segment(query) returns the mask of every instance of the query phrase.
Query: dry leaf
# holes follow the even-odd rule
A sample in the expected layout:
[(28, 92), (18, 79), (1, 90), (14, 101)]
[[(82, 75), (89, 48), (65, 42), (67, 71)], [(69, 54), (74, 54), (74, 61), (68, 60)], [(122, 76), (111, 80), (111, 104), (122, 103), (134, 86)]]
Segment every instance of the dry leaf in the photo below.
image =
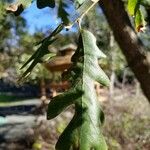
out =
[(14, 13), (15, 16), (19, 16), (23, 11), (24, 9), (22, 4), (18, 3), (19, 4), (12, 4), (7, 7), (6, 10), (8, 13)]

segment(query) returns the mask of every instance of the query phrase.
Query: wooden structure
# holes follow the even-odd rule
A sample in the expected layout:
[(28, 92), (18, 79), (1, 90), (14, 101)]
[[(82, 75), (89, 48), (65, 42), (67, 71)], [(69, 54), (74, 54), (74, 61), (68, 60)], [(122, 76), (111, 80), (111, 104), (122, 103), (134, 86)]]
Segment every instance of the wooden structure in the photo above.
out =
[[(54, 76), (56, 72), (58, 72), (62, 73), (62, 72), (70, 67), (72, 63), (71, 60), (71, 58), (75, 51), (76, 47), (76, 46), (72, 44), (68, 44), (70, 45), (67, 45), (61, 48), (57, 53), (56, 57), (55, 57), (49, 61), (49, 62), (45, 64), (45, 66), (53, 75)], [(61, 89), (65, 90), (69, 88), (69, 85), (67, 81), (56, 83), (55, 81), (51, 83), (49, 84), (51, 85), (48, 85), (52, 92), (52, 97), (57, 95), (57, 91), (60, 89)]]
[(62, 72), (66, 69), (67, 69), (71, 66), (72, 62), (71, 64), (71, 58), (74, 53), (74, 52), (76, 48), (74, 45), (70, 44), (71, 45), (68, 45), (64, 47), (61, 48), (57, 53), (56, 57), (55, 57), (49, 62), (45, 64), (45, 66), (49, 71), (54, 72)]

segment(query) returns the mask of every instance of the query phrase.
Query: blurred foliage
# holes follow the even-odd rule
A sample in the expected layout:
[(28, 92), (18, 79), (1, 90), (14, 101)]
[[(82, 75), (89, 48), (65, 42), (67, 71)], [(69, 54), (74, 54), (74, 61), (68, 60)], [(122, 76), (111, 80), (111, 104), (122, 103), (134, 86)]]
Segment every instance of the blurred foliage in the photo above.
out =
[(147, 51), (150, 51), (150, 45), (149, 40), (150, 42), (150, 35), (149, 37), (150, 33), (150, 28), (147, 28), (146, 32), (142, 33), (141, 33), (138, 35), (141, 40), (146, 48)]
[(64, 121), (59, 124), (58, 125), (56, 129), (56, 131), (60, 134), (62, 134), (65, 129), (67, 125), (65, 121)]
[(0, 93), (0, 102), (6, 102), (15, 101), (19, 98), (17, 96), (11, 95), (7, 95), (3, 93)]
[(42, 148), (42, 143), (41, 145), (40, 141), (36, 141), (33, 145), (32, 148), (35, 150), (41, 150)]
[(12, 15), (6, 15), (6, 11), (5, 10), (6, 4), (1, 1), (0, 2), (0, 35), (1, 33), (0, 40), (0, 74), (0, 78), (4, 77), (8, 77), (9, 78), (8, 70), (13, 70), (14, 73), (14, 65), (16, 61), (16, 55), (18, 52), (18, 47), (19, 47), (18, 43), (19, 39), (19, 35), (24, 33), (25, 32), (25, 28), (26, 24), (24, 19), (22, 17), (16, 18)]
[(62, 0), (59, 1), (58, 13), (58, 17), (60, 17), (62, 21), (65, 25), (68, 25), (69, 23), (70, 22), (68, 17), (69, 15), (65, 9), (66, 8), (69, 6)]
[(107, 117), (106, 116), (106, 121), (104, 127), (104, 134), (106, 138), (107, 143), (110, 150), (146, 150), (150, 149), (150, 119), (149, 117), (150, 113), (149, 106), (146, 104), (148, 103), (145, 98), (141, 95), (140, 94), (138, 98), (134, 95), (130, 95), (130, 92), (129, 92), (125, 94), (128, 95), (128, 96), (120, 101), (117, 97), (117, 96), (113, 98), (114, 99), (110, 101), (103, 105), (105, 107), (104, 111)]
[[(39, 32), (34, 35), (30, 35), (26, 30), (26, 24), (24, 19), (20, 17), (16, 19), (13, 15), (7, 15), (7, 18), (11, 17), (11, 22), (10, 20), (6, 21), (10, 24), (9, 26), (9, 30), (6, 29), (6, 32), (3, 32), (4, 36), (2, 42), (6, 44), (2, 47), (6, 49), (10, 49), (9, 51), (13, 57), (9, 57), (9, 53), (7, 58), (2, 60), (5, 63), (0, 65), (0, 71), (3, 72), (3, 77), (4, 76), (8, 76), (8, 74), (4, 73), (6, 69), (13, 65), (12, 67), (17, 67), (17, 73), (18, 75), (20, 65), (17, 64), (21, 63), (20, 64), (24, 62), (25, 64), (25, 58), (23, 62), (23, 57), (27, 58), (26, 54), (27, 52), (28, 56), (32, 54), (36, 51), (37, 47), (32, 44), (35, 43), (41, 39), (45, 37), (45, 35)], [(109, 74), (111, 74), (112, 68), (115, 70), (116, 74), (117, 74), (121, 75), (123, 71), (126, 66), (126, 62), (118, 46), (114, 40), (114, 46), (110, 48), (110, 39), (111, 31), (107, 24), (106, 20), (101, 11), (97, 6), (96, 8), (91, 10), (85, 18), (83, 22), (84, 26), (86, 26), (89, 30), (93, 32), (97, 39), (97, 43), (100, 48), (104, 51), (107, 56), (107, 59), (104, 59), (100, 60), (100, 64), (101, 64), (103, 69)], [(57, 44), (55, 43), (52, 45), (56, 48), (60, 47), (63, 45), (71, 43), (77, 43), (77, 38), (76, 34), (72, 33), (73, 34), (65, 34), (65, 38), (63, 37), (64, 35), (60, 34), (58, 35), (59, 41), (57, 39)], [(11, 36), (10, 38), (11, 40), (13, 35), (13, 37), (14, 45), (10, 44), (9, 36)], [(37, 73), (33, 73), (33, 77), (29, 77), (29, 81), (31, 79), (35, 79), (35, 74)], [(64, 4), (61, 8), (62, 9), (68, 7), (68, 6)], [(37, 71), (40, 65), (38, 65), (38, 66), (34, 72), (38, 72)], [(61, 1), (55, 1), (58, 3), (62, 4), (61, 3)], [(0, 30), (0, 31), (4, 31), (4, 29)], [(115, 58), (111, 57), (115, 55)], [(91, 19), (93, 20), (91, 23)], [(13, 33), (12, 35), (12, 31), (13, 29)], [(16, 65), (13, 64), (17, 63)], [(20, 72), (23, 73), (23, 71)], [(5, 28), (7, 27), (6, 25)]]
[[(0, 2), (3, 3), (0, 6), (1, 7), (0, 12), (1, 12), (0, 19), (1, 23), (0, 27), (0, 31), (5, 31), (1, 34), (0, 41), (0, 51), (4, 51), (4, 47), (8, 53), (8, 51), (14, 59), (12, 59), (12, 57), (9, 57), (9, 54), (4, 54), (6, 59), (5, 60), (1, 58), (0, 59), (0, 60), (5, 63), (0, 65), (0, 72), (1, 72), (0, 76), (8, 76), (8, 73), (4, 73), (11, 65), (9, 64), (15, 64), (16, 61), (18, 61), (20, 55), (26, 52), (31, 54), (35, 52), (35, 48), (32, 43), (34, 43), (30, 41), (36, 41), (34, 35), (32, 38), (25, 30), (25, 21), (24, 19), (20, 17), (16, 19), (13, 15), (8, 15), (6, 16), (4, 9), (3, 4), (4, 0)], [(110, 39), (111, 31), (107, 24), (106, 20), (101, 11), (97, 6), (96, 8), (92, 9), (85, 18), (83, 22), (84, 26), (85, 26), (90, 30), (93, 32), (97, 39), (97, 43), (100, 48), (105, 52), (107, 56), (108, 56), (106, 61), (106, 59), (100, 61), (100, 63), (106, 72), (110, 75), (112, 70), (114, 70), (116, 74), (117, 74), (121, 75), (127, 65), (123, 55), (122, 54), (118, 46), (115, 41), (114, 43), (114, 47), (110, 47)], [(53, 8), (55, 5), (55, 3), (57, 3), (58, 11), (58, 15), (64, 23), (68, 24), (69, 22), (68, 18), (69, 16), (67, 9), (69, 9), (69, 5), (68, 5), (67, 1), (58, 0), (56, 1), (47, 1), (43, 3), (41, 0), (37, 0), (37, 6), (40, 8), (49, 7)], [(148, 17), (148, 14), (145, 9), (149, 8), (149, 1), (147, 0), (146, 1), (142, 0), (140, 5), (140, 3), (136, 0), (132, 1), (133, 0), (126, 1), (128, 0), (123, 0), (126, 2), (128, 9), (129, 13), (132, 15), (136, 13), (139, 14), (136, 9), (138, 8), (139, 12), (140, 10), (144, 16)], [(58, 44), (53, 43), (55, 47), (61, 46), (60, 47), (66, 43), (72, 42), (76, 41), (76, 35), (74, 34), (66, 34), (64, 39), (63, 39), (61, 34), (57, 36), (60, 40), (56, 43)], [(149, 48), (149, 37), (147, 33), (141, 33), (140, 36), (145, 45)], [(136, 23), (140, 23), (136, 26), (141, 26), (141, 22), (143, 27), (143, 16), (139, 15), (134, 19), (138, 18)], [(85, 0), (76, 0), (75, 2), (77, 7), (82, 4)], [(31, 3), (34, 1), (30, 0), (26, 1), (28, 2), (24, 2), (21, 0), (18, 1), (23, 4), (27, 5), (27, 3)], [(4, 25), (5, 23), (6, 21), (6, 25)], [(13, 46), (12, 48), (12, 44), (13, 42)], [(115, 58), (113, 57), (111, 56), (115, 56)], [(6, 64), (5, 68), (4, 64)], [(75, 40), (72, 39), (75, 38)], [(14, 63), (9, 63), (12, 62)]]
[[(39, 64), (34, 68), (34, 69), (31, 74), (31, 75), (27, 77), (25, 81), (28, 82), (34, 82), (34, 83), (38, 82), (41, 78), (44, 79), (51, 79), (52, 77), (51, 73), (43, 66), (45, 65)], [(25, 53), (24, 54), (23, 53), (19, 59), (19, 61), (17, 61), (15, 65), (18, 77), (19, 76), (20, 76), (25, 72), (26, 68), (22, 69), (20, 69), (26, 61), (27, 60), (29, 59), (30, 55)]]
[[(36, 50), (39, 47), (34, 44), (38, 42), (46, 36), (48, 32), (50, 33), (52, 31), (48, 31), (47, 33), (38, 32), (33, 35), (30, 35), (27, 30), (26, 25), (26, 21), (20, 16), (16, 18), (13, 14), (6, 15), (6, 10), (5, 12), (6, 4), (2, 2), (0, 2), (0, 8), (1, 6), (0, 13), (1, 11), (0, 18), (0, 31), (1, 35), (0, 40), (0, 63), (1, 61), (0, 68), (0, 78), (7, 78), (12, 80), (10, 81), (16, 81), (16, 79), (27, 69), (20, 70), (20, 69), (23, 65), (30, 57)], [(51, 73), (46, 70), (43, 65), (38, 64), (36, 68), (35, 68), (30, 76), (26, 81), (32, 81), (37, 82), (40, 78), (51, 79), (52, 77)], [(75, 38), (75, 34), (66, 34), (65, 37), (67, 38), (62, 38), (61, 34), (57, 35), (60, 39), (57, 44), (53, 44), (56, 50), (55, 53), (60, 48), (61, 48), (62, 44), (70, 44), (70, 41), (71, 42), (75, 43), (73, 39), (74, 36)], [(7, 72), (10, 70), (10, 72), (13, 72), (13, 77), (10, 76), (12, 75)]]

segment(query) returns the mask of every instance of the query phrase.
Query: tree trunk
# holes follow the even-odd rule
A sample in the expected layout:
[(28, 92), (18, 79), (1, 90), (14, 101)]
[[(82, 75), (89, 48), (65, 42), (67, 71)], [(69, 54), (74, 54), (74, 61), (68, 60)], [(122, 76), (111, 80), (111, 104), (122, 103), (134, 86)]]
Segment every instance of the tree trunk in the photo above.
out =
[(112, 71), (110, 78), (110, 87), (109, 88), (110, 98), (113, 98), (114, 94), (114, 88), (115, 80), (116, 76), (114, 71)]
[(45, 80), (42, 78), (40, 82), (41, 96), (41, 100), (44, 101), (47, 99), (46, 96), (46, 89)]
[(146, 97), (148, 98), (148, 99), (150, 103), (150, 63), (147, 58), (145, 52), (146, 54), (146, 52), (142, 43), (138, 38), (131, 24), (127, 13), (125, 10), (123, 2), (120, 0), (101, 0), (99, 3), (102, 8), (105, 15), (111, 28), (112, 28), (114, 35), (115, 38), (119, 45), (127, 60), (129, 67), (131, 68), (141, 85), (141, 87)]
[(115, 67), (116, 53), (114, 46), (114, 37), (111, 31), (110, 36), (110, 42), (111, 56), (111, 71), (110, 82), (110, 86), (109, 90), (110, 94), (110, 98), (113, 98), (114, 92), (114, 86), (116, 77), (115, 72)]
[(125, 68), (123, 72), (122, 85), (122, 90), (126, 89), (125, 88), (126, 79), (127, 73), (127, 69)]

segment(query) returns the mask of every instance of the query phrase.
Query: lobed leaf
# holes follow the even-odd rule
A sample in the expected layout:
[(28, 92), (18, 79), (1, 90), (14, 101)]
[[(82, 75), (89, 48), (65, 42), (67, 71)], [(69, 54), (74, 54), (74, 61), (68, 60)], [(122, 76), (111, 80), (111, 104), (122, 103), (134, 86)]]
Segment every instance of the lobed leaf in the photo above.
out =
[[(97, 59), (100, 58), (104, 58), (106, 57), (104, 53), (97, 47), (96, 43), (96, 39), (92, 33), (88, 31), (82, 31), (82, 35), (83, 43), (85, 51), (84, 55), (86, 56), (87, 55), (86, 59), (87, 59), (86, 63), (85, 64), (85, 70), (89, 76), (95, 80), (103, 85), (108, 86), (109, 86), (109, 80), (107, 76), (104, 72), (99, 66)], [(87, 68), (89, 69), (86, 69)]]
[[(103, 124), (104, 119), (104, 115), (100, 108), (97, 100), (96, 93), (94, 88), (94, 84), (95, 80), (100, 82), (102, 84), (107, 85), (109, 84), (109, 80), (98, 64), (98, 58), (105, 57), (105, 56), (99, 49), (96, 44), (96, 40), (93, 34), (86, 30), (82, 30), (79, 38), (78, 47), (75, 53), (72, 57), (73, 66), (69, 70), (63, 74), (64, 78), (68, 77), (71, 84), (71, 89), (62, 94), (55, 97), (52, 100), (49, 104), (48, 109), (47, 118), (52, 119), (60, 113), (67, 107), (72, 104), (75, 104), (75, 114), (73, 118), (69, 124), (60, 137), (56, 145), (56, 150), (69, 150), (73, 149), (88, 150), (92, 149), (95, 150), (108, 150), (103, 136), (100, 131), (99, 126)], [(69, 76), (70, 73), (72, 77)]]
[(49, 104), (47, 114), (47, 119), (51, 119), (55, 117), (61, 113), (65, 108), (72, 104), (77, 100), (78, 100), (79, 96), (80, 98), (83, 93), (82, 91), (75, 88), (73, 90), (73, 88), (68, 91), (53, 98)]

